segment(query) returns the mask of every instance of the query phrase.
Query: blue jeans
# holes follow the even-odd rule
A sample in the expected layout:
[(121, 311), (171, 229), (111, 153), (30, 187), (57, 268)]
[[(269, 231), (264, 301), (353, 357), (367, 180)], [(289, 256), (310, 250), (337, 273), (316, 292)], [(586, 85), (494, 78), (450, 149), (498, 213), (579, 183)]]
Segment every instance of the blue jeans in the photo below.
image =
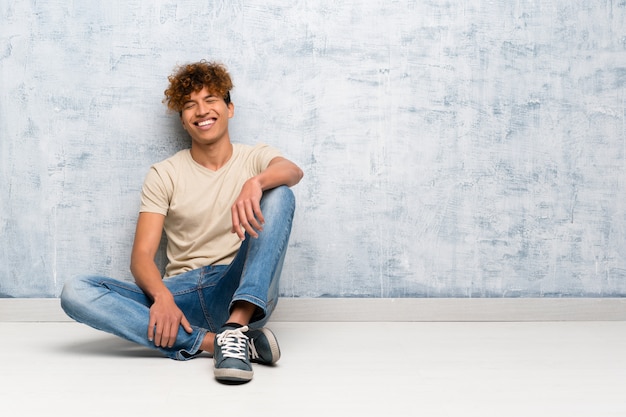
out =
[(135, 283), (101, 276), (80, 276), (66, 282), (61, 295), (61, 305), (67, 315), (79, 322), (162, 352), (165, 356), (179, 360), (186, 360), (197, 352), (207, 332), (216, 332), (228, 319), (232, 305), (237, 301), (246, 301), (258, 306), (250, 324), (250, 328), (260, 328), (267, 322), (277, 303), (279, 294), (279, 279), (288, 244), (295, 207), (295, 199), (291, 190), (285, 185), (265, 192), (261, 201), (261, 207), (265, 220), (263, 230), (257, 239), (246, 237), (231, 265), (205, 266), (164, 280), (165, 284), (174, 296), (174, 300), (194, 329), (190, 335), (180, 326), (174, 346), (170, 348), (157, 347), (147, 339), (147, 331), (151, 301)]

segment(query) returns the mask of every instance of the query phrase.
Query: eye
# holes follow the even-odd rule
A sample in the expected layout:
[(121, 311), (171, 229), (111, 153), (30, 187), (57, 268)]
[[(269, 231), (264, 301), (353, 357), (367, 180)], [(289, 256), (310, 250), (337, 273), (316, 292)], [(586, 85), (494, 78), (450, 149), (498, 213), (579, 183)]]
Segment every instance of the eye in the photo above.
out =
[(187, 102), (183, 105), (183, 109), (186, 110), (192, 108), (195, 104), (192, 102)]

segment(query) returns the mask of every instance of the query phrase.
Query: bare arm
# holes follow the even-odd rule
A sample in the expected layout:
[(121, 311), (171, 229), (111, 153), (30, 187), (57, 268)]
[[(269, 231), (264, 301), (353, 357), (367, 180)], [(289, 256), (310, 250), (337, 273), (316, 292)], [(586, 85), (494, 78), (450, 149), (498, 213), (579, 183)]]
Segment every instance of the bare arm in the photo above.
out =
[(187, 332), (192, 332), (191, 327), (184, 315), (175, 303), (172, 295), (163, 282), (159, 270), (154, 261), (160, 242), (165, 217), (159, 213), (139, 213), (131, 258), (131, 271), (137, 284), (153, 302), (150, 311), (150, 317), (147, 334), (149, 340), (154, 340), (155, 346), (172, 347), (175, 341), (179, 326), (183, 326)]
[(280, 185), (284, 185), (291, 187), (299, 183), (303, 176), (302, 170), (294, 163), (282, 157), (277, 157), (271, 160), (267, 168), (260, 174), (250, 179), (258, 181), (263, 191), (276, 187)]
[(246, 231), (253, 237), (258, 237), (258, 232), (261, 232), (264, 219), (260, 207), (260, 202), (263, 192), (281, 185), (285, 185), (290, 187), (296, 185), (303, 178), (303, 171), (294, 163), (282, 157), (277, 157), (272, 160), (264, 171), (246, 181), (243, 186), (241, 192), (231, 210), (233, 227), (231, 231), (239, 236), (240, 239), (244, 239), (244, 234)]

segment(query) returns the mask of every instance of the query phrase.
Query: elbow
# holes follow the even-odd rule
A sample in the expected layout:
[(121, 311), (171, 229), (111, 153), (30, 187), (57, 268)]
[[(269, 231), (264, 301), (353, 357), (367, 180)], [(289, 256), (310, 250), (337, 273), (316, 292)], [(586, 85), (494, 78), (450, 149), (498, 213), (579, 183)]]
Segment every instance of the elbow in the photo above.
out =
[(300, 182), (304, 175), (303, 171), (298, 167), (296, 166), (292, 171), (287, 179), (286, 178), (285, 185), (289, 186), (290, 187), (294, 186)]
[(295, 185), (299, 183), (302, 179), (304, 176), (304, 172), (300, 168), (296, 166), (295, 168), (293, 185)]

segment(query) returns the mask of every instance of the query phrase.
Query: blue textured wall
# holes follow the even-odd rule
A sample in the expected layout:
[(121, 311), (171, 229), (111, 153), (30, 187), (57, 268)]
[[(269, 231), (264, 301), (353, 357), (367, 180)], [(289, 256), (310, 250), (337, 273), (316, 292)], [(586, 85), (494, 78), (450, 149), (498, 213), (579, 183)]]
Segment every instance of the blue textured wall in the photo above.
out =
[(149, 165), (188, 145), (176, 116), (168, 115), (160, 100), (174, 65), (204, 58), (223, 60), (234, 76), (236, 113), (232, 123), (233, 140), (250, 143), (264, 141), (280, 148), (306, 171), (306, 177), (294, 190), (300, 202), (282, 282), (283, 296), (402, 297), (626, 296), (626, 2), (577, 0), (493, 1), (207, 1), (194, 0), (18, 1), (2, 0), (0, 6), (0, 294), (5, 297), (58, 296), (65, 278), (90, 271), (130, 279), (128, 264), (141, 183)]

